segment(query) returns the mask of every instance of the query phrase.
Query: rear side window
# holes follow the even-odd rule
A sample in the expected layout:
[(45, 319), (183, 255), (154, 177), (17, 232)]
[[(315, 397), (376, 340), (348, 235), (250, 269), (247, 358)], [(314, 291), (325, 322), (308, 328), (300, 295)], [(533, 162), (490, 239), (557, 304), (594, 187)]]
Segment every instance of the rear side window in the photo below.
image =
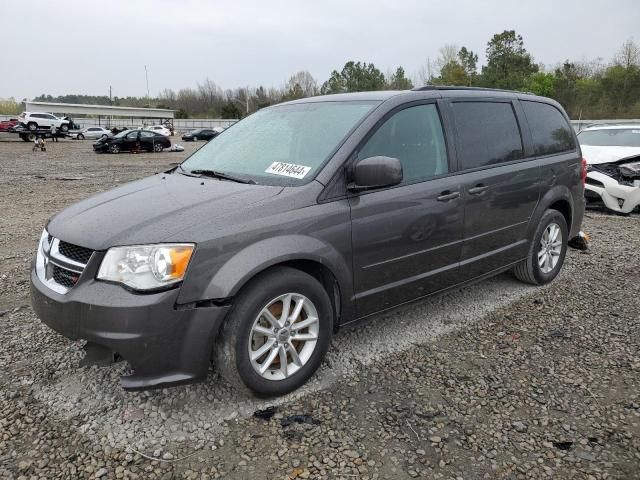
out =
[(403, 184), (411, 183), (448, 173), (448, 166), (446, 148), (443, 132), (438, 112), (434, 103), (406, 108), (396, 113), (384, 122), (376, 131), (358, 153), (358, 160), (375, 156), (385, 156), (398, 158), (402, 164), (403, 172)]
[(469, 169), (498, 164), (524, 158), (523, 146), (519, 128), (513, 108), (511, 103), (485, 102), (456, 102), (452, 103), (458, 139), (458, 155), (464, 169)]
[(534, 145), (534, 153), (537, 155), (544, 155), (572, 151), (576, 148), (572, 128), (558, 109), (551, 105), (543, 103), (528, 101), (521, 101), (527, 120), (529, 124)]

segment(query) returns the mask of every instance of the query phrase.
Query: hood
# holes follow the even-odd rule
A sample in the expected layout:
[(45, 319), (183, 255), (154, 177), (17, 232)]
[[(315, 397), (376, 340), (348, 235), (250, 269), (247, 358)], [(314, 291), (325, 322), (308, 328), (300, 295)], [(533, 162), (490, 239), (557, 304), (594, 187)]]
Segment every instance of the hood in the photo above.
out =
[[(113, 246), (164, 242), (173, 237), (173, 242), (180, 232), (202, 223), (214, 220), (218, 217), (236, 215), (280, 193), (284, 187), (252, 185), (214, 179), (193, 177), (177, 174), (158, 174), (91, 197), (67, 208), (51, 219), (47, 227), (50, 234), (67, 242), (96, 250), (104, 250)], [(184, 242), (199, 241), (191, 237), (179, 240)]]
[(582, 153), (588, 164), (596, 164), (607, 163), (619, 160), (625, 158), (637, 155), (640, 155), (640, 147), (608, 146), (597, 146), (581, 145)]

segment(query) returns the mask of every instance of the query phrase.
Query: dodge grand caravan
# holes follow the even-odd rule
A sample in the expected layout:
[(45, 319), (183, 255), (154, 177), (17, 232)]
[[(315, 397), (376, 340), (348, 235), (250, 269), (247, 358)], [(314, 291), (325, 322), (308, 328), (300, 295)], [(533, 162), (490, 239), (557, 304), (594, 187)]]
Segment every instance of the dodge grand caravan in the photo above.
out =
[(41, 236), (31, 276), (32, 304), (38, 316), (55, 331), (123, 357), (132, 368), (120, 381), (125, 389), (145, 389), (205, 379), (211, 362), (231, 384), (263, 396), (284, 394), (302, 385), (319, 366), (337, 328), (409, 302), (509, 270), (524, 282), (540, 286), (553, 280), (562, 268), (569, 239), (578, 233), (583, 215), (586, 166), (565, 112), (556, 101), (528, 94), (480, 89), (423, 87), (412, 91), (356, 93), (307, 98), (262, 109), (222, 133), (174, 169), (104, 192), (67, 208), (49, 221)]

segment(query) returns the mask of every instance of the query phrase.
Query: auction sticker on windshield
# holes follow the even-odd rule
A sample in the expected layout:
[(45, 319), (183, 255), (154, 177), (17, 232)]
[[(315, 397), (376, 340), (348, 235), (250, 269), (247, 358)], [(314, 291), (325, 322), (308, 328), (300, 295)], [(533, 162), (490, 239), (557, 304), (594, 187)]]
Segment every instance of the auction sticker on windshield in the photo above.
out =
[(281, 162), (274, 162), (264, 171), (267, 173), (291, 177), (299, 179), (303, 179), (306, 175), (311, 169), (311, 167)]

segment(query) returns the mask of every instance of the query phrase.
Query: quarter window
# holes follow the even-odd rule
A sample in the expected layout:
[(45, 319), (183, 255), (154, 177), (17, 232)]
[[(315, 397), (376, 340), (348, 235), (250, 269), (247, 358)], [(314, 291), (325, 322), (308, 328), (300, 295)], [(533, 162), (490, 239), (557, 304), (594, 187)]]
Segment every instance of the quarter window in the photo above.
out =
[(456, 102), (452, 104), (456, 127), (458, 143), (458, 156), (464, 169), (470, 169), (498, 164), (524, 158), (523, 146), (519, 128), (511, 103), (501, 102)]
[(448, 169), (447, 155), (443, 132), (437, 109), (434, 104), (411, 106), (396, 113), (382, 124), (359, 152), (357, 158), (359, 160), (375, 156), (385, 156), (398, 158), (401, 162), (403, 170), (403, 184), (411, 183), (446, 173)]
[(551, 105), (539, 102), (525, 101), (521, 101), (527, 120), (529, 124), (534, 145), (534, 151), (536, 155), (544, 155), (576, 150), (573, 132), (571, 127), (558, 109)]

